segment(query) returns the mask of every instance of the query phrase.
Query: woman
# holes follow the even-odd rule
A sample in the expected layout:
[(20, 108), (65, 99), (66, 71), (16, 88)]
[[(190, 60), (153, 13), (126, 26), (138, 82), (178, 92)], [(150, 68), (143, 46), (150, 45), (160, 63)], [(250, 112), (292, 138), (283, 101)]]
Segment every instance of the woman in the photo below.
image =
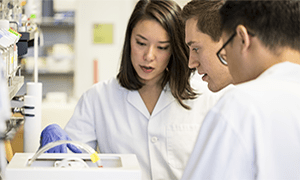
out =
[[(210, 106), (214, 102), (210, 101), (210, 93), (207, 89), (205, 84), (199, 84), (192, 88), (189, 82), (191, 71), (188, 67), (188, 49), (184, 40), (184, 25), (180, 15), (181, 9), (175, 2), (159, 0), (141, 0), (137, 4), (129, 20), (123, 50), (120, 70), (116, 78), (96, 84), (89, 90), (83, 94), (76, 107), (74, 114), (64, 129), (72, 140), (80, 141), (88, 144), (95, 149), (98, 147), (101, 153), (136, 154), (142, 170), (142, 179), (180, 179), (196, 139), (201, 122)], [(42, 132), (42, 138), (46, 140), (47, 133)], [(198, 89), (197, 94), (193, 88)]]

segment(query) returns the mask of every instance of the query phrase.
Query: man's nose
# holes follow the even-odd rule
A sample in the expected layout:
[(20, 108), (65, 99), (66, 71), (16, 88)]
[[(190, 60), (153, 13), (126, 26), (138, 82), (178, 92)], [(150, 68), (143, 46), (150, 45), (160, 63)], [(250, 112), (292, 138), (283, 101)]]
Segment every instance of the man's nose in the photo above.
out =
[(198, 62), (196, 57), (193, 55), (192, 56), (190, 52), (189, 58), (189, 62), (188, 65), (190, 69), (197, 68), (199, 66), (199, 62)]

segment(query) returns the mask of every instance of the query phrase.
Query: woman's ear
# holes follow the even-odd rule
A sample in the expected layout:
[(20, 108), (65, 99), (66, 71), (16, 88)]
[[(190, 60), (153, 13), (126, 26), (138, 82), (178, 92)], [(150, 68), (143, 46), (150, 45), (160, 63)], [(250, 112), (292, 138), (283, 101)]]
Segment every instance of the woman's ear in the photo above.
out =
[(250, 35), (248, 33), (247, 28), (246, 30), (245, 26), (241, 25), (238, 25), (236, 29), (237, 36), (239, 39), (239, 40), (241, 47), (241, 51), (244, 51), (248, 49), (250, 45)]

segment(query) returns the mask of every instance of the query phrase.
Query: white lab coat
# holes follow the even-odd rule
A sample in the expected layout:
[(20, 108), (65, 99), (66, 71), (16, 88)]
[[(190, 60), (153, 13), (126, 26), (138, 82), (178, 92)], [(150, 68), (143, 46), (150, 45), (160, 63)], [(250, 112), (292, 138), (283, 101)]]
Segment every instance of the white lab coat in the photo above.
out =
[(197, 180), (201, 179), (220, 180), (245, 180), (252, 179), (271, 180), (282, 179), (291, 180), (300, 179), (300, 65), (285, 62), (273, 66), (260, 75), (257, 79), (249, 82), (238, 85), (233, 89), (225, 94), (215, 106), (211, 110), (208, 114), (203, 123), (193, 152), (188, 163), (182, 178), (184, 180)]
[(172, 95), (168, 85), (163, 90), (155, 107), (151, 116), (149, 113), (142, 99), (137, 91), (130, 91), (120, 86), (117, 80), (114, 78), (108, 81), (102, 82), (95, 85), (89, 90), (83, 94), (78, 103), (72, 117), (66, 126), (65, 130), (73, 140), (80, 141), (88, 144), (95, 149), (98, 144), (101, 153), (136, 154), (141, 167), (143, 180), (157, 179), (180, 179), (189, 156), (193, 148), (203, 119), (208, 111), (217, 100), (219, 95), (210, 92), (204, 82), (196, 82), (194, 87), (201, 94), (197, 99), (184, 101), (188, 105), (194, 110), (186, 110), (178, 103)]

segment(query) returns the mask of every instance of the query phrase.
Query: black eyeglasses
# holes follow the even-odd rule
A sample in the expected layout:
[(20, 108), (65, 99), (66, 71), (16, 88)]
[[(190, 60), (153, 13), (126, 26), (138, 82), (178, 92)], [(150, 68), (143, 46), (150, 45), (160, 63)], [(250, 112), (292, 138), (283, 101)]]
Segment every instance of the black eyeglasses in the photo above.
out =
[(223, 55), (220, 54), (220, 53), (226, 46), (234, 37), (236, 35), (236, 31), (227, 41), (216, 54), (221, 62), (222, 64), (227, 65), (227, 61), (226, 60), (223, 56)]
[[(226, 46), (234, 37), (236, 35), (236, 31), (227, 41), (216, 54), (219, 59), (220, 60), (222, 64), (226, 65), (228, 64), (225, 57), (222, 56), (225, 56), (220, 54), (220, 53)], [(255, 34), (251, 33), (248, 31), (246, 32), (251, 36), (255, 36)]]

